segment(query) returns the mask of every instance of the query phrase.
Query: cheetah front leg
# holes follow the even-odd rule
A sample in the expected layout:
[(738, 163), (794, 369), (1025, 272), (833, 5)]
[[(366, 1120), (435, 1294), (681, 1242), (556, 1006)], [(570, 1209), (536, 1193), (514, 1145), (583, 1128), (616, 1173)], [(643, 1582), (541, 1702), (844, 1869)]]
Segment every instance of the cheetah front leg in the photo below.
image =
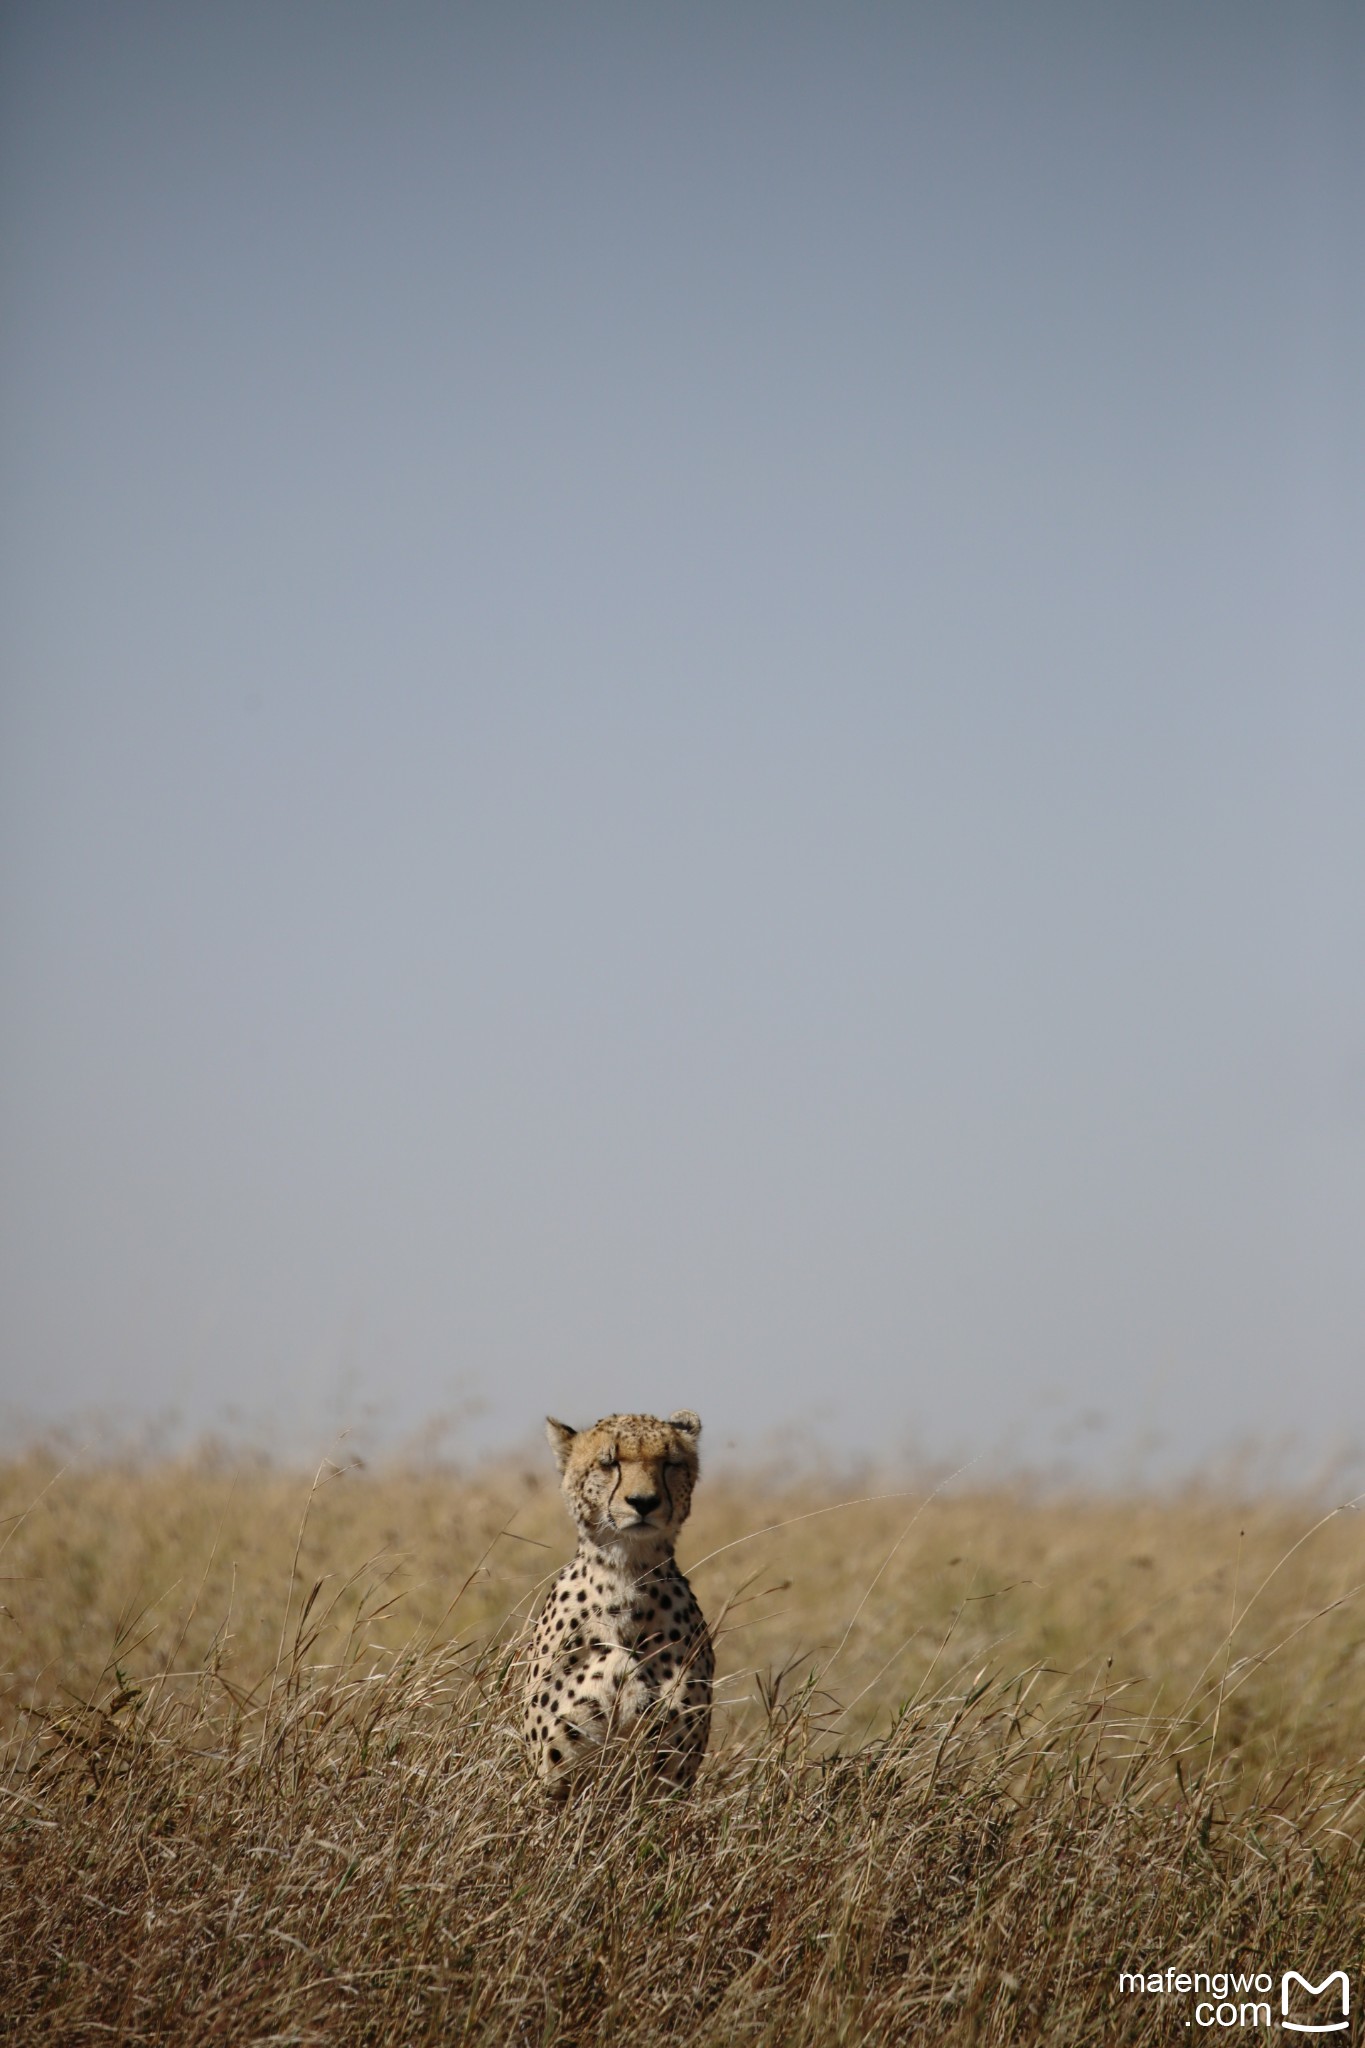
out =
[(658, 1747), (658, 1769), (668, 1783), (684, 1788), (691, 1785), (701, 1764), (709, 1740), (711, 1709), (710, 1672), (684, 1668), (661, 1687), (656, 1708), (661, 1723)]
[(608, 1744), (637, 1724), (653, 1705), (653, 1695), (632, 1654), (622, 1647), (604, 1647), (564, 1673), (562, 1690), (555, 1696), (550, 1734), (543, 1752), (543, 1773), (547, 1797), (562, 1801), (573, 1779), (600, 1761)]

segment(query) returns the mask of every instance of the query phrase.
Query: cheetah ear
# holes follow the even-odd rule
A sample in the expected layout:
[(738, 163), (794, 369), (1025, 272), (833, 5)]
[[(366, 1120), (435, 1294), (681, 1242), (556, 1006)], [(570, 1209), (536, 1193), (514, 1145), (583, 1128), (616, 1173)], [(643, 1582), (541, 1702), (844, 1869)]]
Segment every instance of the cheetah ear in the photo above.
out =
[(680, 1410), (672, 1413), (669, 1418), (671, 1424), (685, 1434), (695, 1439), (701, 1434), (701, 1422), (699, 1417), (694, 1411)]
[(578, 1432), (562, 1422), (547, 1416), (546, 1421), (546, 1435), (556, 1459), (557, 1465), (562, 1473), (566, 1468), (572, 1445)]

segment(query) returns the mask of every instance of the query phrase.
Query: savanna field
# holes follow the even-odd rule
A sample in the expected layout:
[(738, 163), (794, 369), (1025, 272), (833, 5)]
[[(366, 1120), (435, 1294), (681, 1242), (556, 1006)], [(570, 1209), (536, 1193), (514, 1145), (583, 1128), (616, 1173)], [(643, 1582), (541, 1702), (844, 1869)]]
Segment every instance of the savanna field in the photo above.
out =
[[(545, 1454), (477, 1469), (327, 1463), (316, 1477), (234, 1453), (107, 1459), (35, 1448), (0, 1464), (0, 2036), (17, 2043), (569, 2043), (1157, 2043), (1201, 2038), (1194, 1994), (1120, 1991), (1119, 1971), (1274, 1972), (1297, 1969), (1314, 1982), (1344, 1966), (1359, 1999), (1365, 1912), (1365, 1518), (1330, 1501), (1184, 1492), (1092, 1498), (902, 1480), (853, 1488), (830, 1479), (708, 1470), (678, 1553), (718, 1636), (718, 1705), (710, 1755), (691, 1797), (606, 1783), (549, 1812), (524, 1772), (516, 1731), (519, 1633), (573, 1539)], [(1257, 2017), (1201, 2031), (1244, 2039)]]

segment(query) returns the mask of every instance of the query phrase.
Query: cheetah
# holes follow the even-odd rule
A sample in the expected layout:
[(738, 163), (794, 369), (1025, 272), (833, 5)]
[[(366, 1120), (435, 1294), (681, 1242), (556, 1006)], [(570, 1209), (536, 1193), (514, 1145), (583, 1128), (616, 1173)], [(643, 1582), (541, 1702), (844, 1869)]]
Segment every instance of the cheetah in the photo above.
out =
[(573, 1783), (635, 1733), (647, 1772), (667, 1785), (686, 1789), (695, 1777), (708, 1744), (714, 1659), (707, 1624), (674, 1557), (675, 1540), (688, 1514), (698, 1470), (699, 1417), (682, 1409), (665, 1420), (641, 1414), (614, 1414), (581, 1431), (547, 1417), (547, 1435), (562, 1475), (562, 1488), (578, 1530), (577, 1554), (554, 1579), (534, 1631), (524, 1695), (522, 1730), (533, 1768), (552, 1801), (565, 1799)]

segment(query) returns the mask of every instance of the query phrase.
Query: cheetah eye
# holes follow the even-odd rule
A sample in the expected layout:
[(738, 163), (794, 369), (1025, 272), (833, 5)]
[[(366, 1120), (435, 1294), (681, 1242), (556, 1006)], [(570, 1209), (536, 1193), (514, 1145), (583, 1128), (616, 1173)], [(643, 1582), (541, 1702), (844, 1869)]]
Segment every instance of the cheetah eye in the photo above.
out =
[(617, 1468), (619, 1461), (613, 1452), (602, 1455), (598, 1462), (604, 1471), (610, 1471)]

